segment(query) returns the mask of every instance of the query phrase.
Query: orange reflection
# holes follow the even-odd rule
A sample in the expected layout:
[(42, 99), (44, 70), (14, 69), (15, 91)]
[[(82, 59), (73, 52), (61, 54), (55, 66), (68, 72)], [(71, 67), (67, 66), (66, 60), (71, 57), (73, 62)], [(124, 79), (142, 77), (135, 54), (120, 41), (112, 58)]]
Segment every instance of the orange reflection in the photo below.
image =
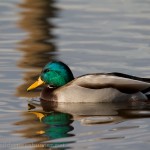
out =
[(28, 93), (26, 92), (26, 88), (36, 79), (41, 70), (41, 69), (45, 64), (53, 59), (57, 56), (53, 53), (57, 50), (55, 44), (51, 41), (55, 38), (54, 37), (51, 32), (55, 26), (52, 24), (51, 19), (57, 16), (58, 9), (54, 7), (54, 1), (52, 0), (31, 0), (24, 0), (21, 4), (17, 5), (21, 8), (22, 12), (19, 14), (21, 19), (18, 23), (19, 27), (28, 32), (28, 33), (22, 41), (18, 43), (18, 50), (24, 52), (23, 54), (24, 54), (21, 60), (19, 61), (18, 66), (22, 68), (31, 69), (31, 70), (24, 73), (24, 79), (25, 83), (21, 85), (17, 88), (17, 92), (16, 95), (18, 96), (33, 97), (39, 96), (39, 91), (35, 91)]
[(47, 126), (38, 120), (38, 118), (36, 118), (34, 114), (27, 112), (25, 112), (21, 114), (23, 119), (24, 120), (19, 121), (14, 123), (14, 125), (21, 126), (25, 126), (24, 130), (23, 128), (22, 128), (18, 130), (14, 131), (12, 131), (16, 134), (21, 134), (23, 138), (24, 137), (30, 139), (30, 143), (38, 143), (49, 139), (45, 136), (42, 136), (43, 132), (42, 134), (41, 131), (44, 131)]

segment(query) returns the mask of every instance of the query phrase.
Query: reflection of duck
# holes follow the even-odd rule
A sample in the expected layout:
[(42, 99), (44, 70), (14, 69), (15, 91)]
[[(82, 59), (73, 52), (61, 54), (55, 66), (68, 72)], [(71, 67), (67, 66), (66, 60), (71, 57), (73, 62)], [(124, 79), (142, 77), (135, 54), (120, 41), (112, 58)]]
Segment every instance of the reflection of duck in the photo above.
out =
[[(75, 117), (77, 120), (83, 117), (85, 117), (92, 116), (90, 117), (99, 116), (112, 116), (118, 119), (119, 116), (119, 118), (123, 116), (130, 117), (148, 117), (150, 116), (149, 109), (149, 102), (147, 101), (134, 101), (131, 103), (125, 103), (127, 102), (119, 103), (60, 103), (53, 101), (48, 101), (44, 99), (40, 98), (40, 103), (42, 107), (45, 112), (49, 112), (56, 111), (71, 114), (75, 120)], [(33, 108), (34, 103), (31, 103), (31, 104)], [(50, 90), (48, 87), (44, 89)]]
[(31, 110), (31, 113), (35, 114), (39, 119), (41, 122), (49, 126), (49, 127), (44, 130), (45, 131), (41, 131), (39, 132), (50, 138), (51, 139), (66, 137), (73, 136), (73, 134), (71, 134), (67, 133), (73, 130), (73, 128), (70, 124), (73, 122), (72, 117), (73, 116), (67, 113), (55, 112), (48, 113), (36, 112), (32, 112)]
[(65, 113), (68, 113), (75, 117), (80, 116), (114, 116), (118, 115), (117, 109), (123, 109), (128, 108), (128, 105), (126, 105), (123, 103), (102, 103), (96, 104), (98, 103), (60, 103), (49, 101), (42, 99), (41, 100), (41, 105), (44, 111), (49, 112), (54, 111), (52, 110), (57, 111)]
[(127, 118), (148, 117), (150, 116), (150, 113), (148, 109), (147, 111), (147, 102), (140, 101), (131, 103), (59, 103), (52, 101), (48, 101), (41, 98), (41, 105), (44, 111), (47, 112), (52, 112), (54, 111), (61, 112), (69, 114), (71, 114), (73, 118), (73, 120), (79, 121), (82, 125), (101, 124), (110, 123), (115, 122), (122, 121), (123, 118)]
[(115, 102), (131, 100), (147, 99), (146, 95), (144, 94), (150, 90), (150, 79), (136, 77), (119, 73), (101, 73), (84, 75), (74, 79), (73, 75), (71, 71), (67, 65), (61, 62), (58, 62), (54, 61), (49, 63), (44, 67), (38, 81), (31, 85), (28, 89), (28, 91), (37, 87), (44, 83), (48, 84), (50, 87), (54, 87), (52, 92), (51, 88), (42, 91), (42, 97), (45, 99), (53, 101), (64, 102)]

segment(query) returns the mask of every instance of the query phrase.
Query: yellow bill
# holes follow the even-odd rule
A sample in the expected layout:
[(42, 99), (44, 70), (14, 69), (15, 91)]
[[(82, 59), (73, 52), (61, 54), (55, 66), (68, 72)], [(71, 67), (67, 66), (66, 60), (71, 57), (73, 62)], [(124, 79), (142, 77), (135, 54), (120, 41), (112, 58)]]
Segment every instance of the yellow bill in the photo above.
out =
[(40, 77), (39, 77), (37, 81), (30, 86), (27, 90), (28, 91), (32, 90), (38, 87), (43, 84), (44, 84), (44, 80), (43, 82)]

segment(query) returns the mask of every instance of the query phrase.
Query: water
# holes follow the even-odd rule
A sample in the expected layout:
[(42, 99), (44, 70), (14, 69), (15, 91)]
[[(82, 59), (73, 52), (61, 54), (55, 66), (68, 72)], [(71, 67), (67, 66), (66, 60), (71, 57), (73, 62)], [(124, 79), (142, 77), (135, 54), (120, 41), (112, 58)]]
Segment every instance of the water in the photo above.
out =
[(150, 119), (149, 104), (145, 103), (141, 103), (133, 105), (109, 104), (80, 104), (60, 105), (53, 111), (46, 107), (38, 101), (40, 90), (27, 93), (26, 88), (36, 79), (42, 68), (49, 60), (60, 60), (68, 64), (73, 71), (75, 76), (92, 72), (110, 72), (115, 71), (143, 77), (150, 77), (150, 42), (149, 44), (150, 36), (150, 1), (146, 0), (125, 0), (107, 0), (103, 1), (95, 0), (91, 1), (87, 0), (77, 1), (79, 0), (61, 0), (57, 1), (45, 0), (32, 0), (32, 2), (28, 0), (6, 0), (0, 2), (0, 92), (0, 149), (86, 149), (130, 149), (139, 149), (149, 150), (150, 128)]

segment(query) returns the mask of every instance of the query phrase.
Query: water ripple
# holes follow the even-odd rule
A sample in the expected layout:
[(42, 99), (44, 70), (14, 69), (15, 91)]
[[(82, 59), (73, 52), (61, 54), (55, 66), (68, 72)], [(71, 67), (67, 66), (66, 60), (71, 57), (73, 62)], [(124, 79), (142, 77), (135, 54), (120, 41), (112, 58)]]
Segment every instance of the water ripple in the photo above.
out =
[[(22, 148), (41, 148), (83, 149), (87, 148), (92, 149), (119, 149), (144, 149), (149, 150), (149, 142), (150, 136), (149, 132), (150, 127), (149, 114), (149, 105), (143, 106), (133, 110), (116, 106), (105, 106), (100, 105), (82, 106), (69, 106), (61, 107), (61, 111), (51, 112), (44, 112), (38, 102), (34, 107), (26, 101), (31, 97), (39, 97), (39, 92), (26, 93), (26, 88), (32, 81), (36, 79), (42, 66), (50, 60), (55, 59), (61, 60), (68, 64), (74, 72), (75, 76), (92, 72), (113, 72), (117, 71), (144, 77), (150, 77), (150, 53), (149, 49), (150, 45), (149, 41), (150, 39), (150, 12), (149, 8), (150, 4), (150, 0), (129, 0), (107, 0), (103, 1), (95, 0), (92, 1), (88, 0), (61, 0), (57, 2), (36, 0), (32, 3), (27, 0), (23, 1), (15, 0), (6, 0), (0, 2), (0, 31), (1, 35), (0, 40), (0, 106), (0, 140), (1, 138), (0, 147), (17, 149)], [(66, 122), (62, 121), (62, 116), (65, 116)], [(80, 112), (78, 108), (82, 108)]]

